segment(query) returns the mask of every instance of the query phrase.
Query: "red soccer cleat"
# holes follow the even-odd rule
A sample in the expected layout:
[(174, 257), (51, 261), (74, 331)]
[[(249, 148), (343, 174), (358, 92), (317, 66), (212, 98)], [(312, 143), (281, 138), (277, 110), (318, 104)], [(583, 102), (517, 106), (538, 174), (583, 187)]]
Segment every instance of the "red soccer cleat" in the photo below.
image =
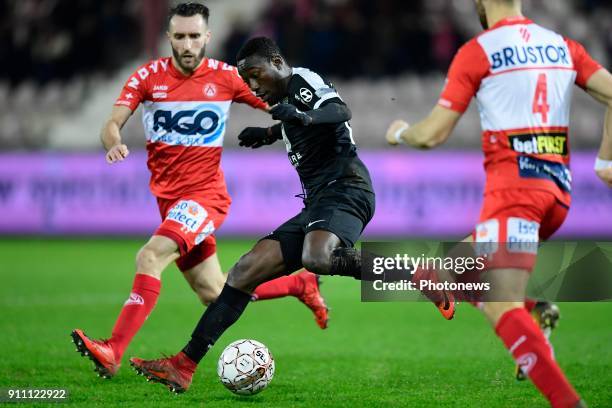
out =
[(444, 301), (434, 302), (436, 306), (442, 315), (446, 320), (452, 320), (454, 316), (456, 308), (456, 302), (452, 293), (444, 290), (443, 289), (442, 293), (444, 297)]
[(320, 292), (319, 283), (320, 285), (319, 276), (309, 271), (305, 271), (296, 275), (303, 282), (303, 291), (296, 297), (314, 313), (317, 325), (322, 329), (326, 329), (328, 325), (328, 313), (329, 309), (325, 303), (325, 301)]
[(187, 391), (191, 384), (193, 375), (197, 366), (193, 361), (182, 352), (180, 352), (176, 355), (155, 360), (145, 360), (135, 357), (130, 359), (130, 363), (137, 373), (146, 377), (148, 381), (154, 381), (166, 385), (171, 392), (180, 393)]
[(79, 329), (72, 330), (71, 336), (73, 341), (81, 355), (88, 357), (94, 363), (95, 367), (94, 369), (100, 377), (109, 379), (115, 375), (120, 366), (120, 361), (116, 360), (112, 347), (106, 340), (94, 340), (85, 335), (83, 331)]

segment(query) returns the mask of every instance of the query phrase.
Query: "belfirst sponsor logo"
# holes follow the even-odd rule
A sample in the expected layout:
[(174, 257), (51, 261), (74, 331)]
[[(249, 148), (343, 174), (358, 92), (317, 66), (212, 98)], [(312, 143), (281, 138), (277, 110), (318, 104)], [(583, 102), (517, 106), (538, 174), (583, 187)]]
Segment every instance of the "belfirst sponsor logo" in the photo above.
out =
[(510, 145), (513, 150), (519, 153), (530, 154), (550, 154), (566, 156), (568, 152), (567, 141), (567, 136), (563, 134), (535, 135), (533, 134), (523, 134), (521, 135), (512, 135), (508, 136)]
[(498, 51), (493, 53), (489, 56), (491, 63), (491, 69), (496, 70), (502, 68), (513, 68), (528, 65), (559, 65), (571, 67), (571, 64), (568, 58), (569, 52), (566, 46), (552, 45), (539, 45), (537, 46), (521, 46), (505, 47)]

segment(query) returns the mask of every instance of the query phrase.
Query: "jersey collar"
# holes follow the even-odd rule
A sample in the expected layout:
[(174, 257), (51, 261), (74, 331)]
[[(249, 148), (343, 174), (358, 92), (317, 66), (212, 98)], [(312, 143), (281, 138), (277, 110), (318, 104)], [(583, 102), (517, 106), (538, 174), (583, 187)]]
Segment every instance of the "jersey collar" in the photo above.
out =
[(532, 20), (523, 16), (515, 16), (513, 17), (508, 17), (501, 20), (491, 27), (491, 29), (495, 29), (503, 26), (532, 24), (533, 22)]

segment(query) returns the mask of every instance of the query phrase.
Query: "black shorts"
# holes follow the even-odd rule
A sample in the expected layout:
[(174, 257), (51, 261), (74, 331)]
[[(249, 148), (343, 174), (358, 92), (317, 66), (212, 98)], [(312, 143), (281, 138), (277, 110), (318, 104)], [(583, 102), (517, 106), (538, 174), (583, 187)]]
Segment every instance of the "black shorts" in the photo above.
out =
[(272, 239), (280, 242), (282, 252), (285, 264), (287, 268), (287, 273), (291, 273), (302, 268), (302, 252), (305, 235), (309, 232), (315, 230), (323, 230), (331, 232), (337, 236), (344, 247), (352, 247), (358, 239), (366, 226), (373, 216), (375, 207), (375, 197), (373, 193), (360, 188), (344, 185), (332, 185), (307, 200), (301, 212), (287, 221), (263, 239)]

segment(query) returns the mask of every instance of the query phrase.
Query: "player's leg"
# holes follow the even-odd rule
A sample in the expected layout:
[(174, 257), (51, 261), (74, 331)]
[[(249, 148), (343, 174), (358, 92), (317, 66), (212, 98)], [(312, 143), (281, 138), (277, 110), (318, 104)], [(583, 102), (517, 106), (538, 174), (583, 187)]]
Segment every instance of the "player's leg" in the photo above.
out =
[[(336, 234), (326, 230), (312, 230), (306, 234), (302, 254), (302, 262), (305, 268), (321, 275), (329, 275), (332, 268), (332, 258), (334, 255), (334, 250), (342, 245), (342, 242)], [(338, 252), (336, 252), (335, 257), (338, 257)], [(356, 273), (354, 270), (352, 276)]]
[[(580, 398), (565, 376), (554, 358), (552, 350), (547, 340), (540, 329), (524, 306), (523, 296), (529, 277), (529, 271), (521, 269), (506, 268), (488, 271), (486, 279), (496, 291), (489, 293), (482, 307), (483, 312), (506, 347), (522, 370), (549, 401), (553, 407), (573, 407), (580, 402)], [(506, 299), (502, 302), (494, 301), (497, 299)]]
[(321, 194), (316, 201), (311, 204), (305, 216), (304, 230), (306, 234), (301, 254), (301, 261), (305, 268), (319, 274), (330, 275), (348, 276), (361, 280), (361, 267), (362, 263), (360, 251), (353, 248), (367, 224), (371, 219), (374, 213), (375, 199), (373, 194), (364, 190), (347, 186), (338, 185)]
[(290, 296), (295, 297), (307, 307), (311, 310), (314, 315), (316, 324), (322, 329), (328, 328), (329, 313), (329, 309), (320, 290), (320, 279), (318, 275), (302, 268), (299, 272), (289, 275), (279, 277), (263, 283), (256, 287), (252, 295), (252, 300), (257, 301), (275, 299)]
[(238, 320), (251, 300), (251, 293), (259, 284), (284, 274), (288, 270), (284, 260), (280, 242), (272, 239), (264, 239), (260, 241), (231, 268), (227, 281), (217, 300), (209, 306), (196, 326), (191, 339), (181, 352), (172, 357), (148, 361), (136, 358), (130, 360), (134, 368), (149, 379), (167, 385), (171, 391), (182, 392), (188, 389), (197, 365), (222, 334), (234, 323)]
[(204, 305), (208, 305), (216, 299), (225, 283), (226, 277), (223, 272), (217, 256), (216, 238), (213, 234), (209, 234), (204, 240), (194, 247), (188, 252), (176, 260), (176, 264), (186, 280), (199, 299)]
[[(541, 302), (535, 299), (525, 298), (524, 306), (529, 313), (533, 312), (534, 319), (538, 319), (541, 314), (539, 310), (535, 310), (536, 306), (540, 305), (541, 308), (544, 304), (549, 302)], [(473, 234), (470, 234), (461, 241), (463, 243), (473, 243), (474, 239)], [(478, 308), (482, 309), (482, 304), (479, 302), (470, 301), (469, 303)], [(554, 308), (557, 307), (553, 304)], [(551, 318), (546, 318), (549, 320)], [(547, 315), (550, 313), (546, 313)]]
[[(177, 265), (182, 272), (185, 278), (204, 305), (208, 305), (217, 299), (228, 276), (223, 273), (216, 254), (216, 239), (214, 235), (210, 235), (201, 243), (195, 247), (188, 253), (177, 260)], [(252, 301), (272, 299), (290, 296), (295, 297), (303, 303), (313, 312), (317, 325), (324, 330), (327, 326), (328, 320), (328, 309), (320, 292), (318, 276), (305, 270), (303, 270), (295, 274), (279, 277), (258, 286), (252, 294)]]
[(184, 277), (203, 305), (207, 306), (216, 300), (222, 289), (226, 280), (226, 275), (223, 273), (216, 252), (197, 264), (197, 265), (182, 272)]
[[(548, 214), (557, 205), (553, 195), (545, 192), (503, 191), (485, 197), (485, 204), (481, 218), (481, 223), (476, 227), (475, 243), (494, 243), (489, 252), (495, 254), (489, 263), (485, 277), (491, 284), (492, 290), (484, 295), (483, 311), (523, 372), (529, 377), (536, 386), (549, 400), (553, 406), (572, 406), (579, 402), (579, 397), (567, 380), (554, 358), (552, 350), (546, 338), (524, 305), (525, 288), (536, 259), (537, 243), (543, 235), (539, 228), (550, 228)], [(533, 244), (513, 244), (511, 242), (528, 242)]]
[(94, 340), (85, 335), (82, 330), (76, 329), (71, 333), (78, 351), (92, 360), (99, 375), (106, 378), (110, 378), (117, 372), (124, 352), (131, 340), (139, 330), (155, 306), (160, 290), (161, 284), (160, 280), (162, 272), (168, 264), (178, 258), (178, 245), (172, 240), (162, 235), (154, 235), (139, 251), (136, 257), (136, 273), (131, 292), (120, 313), (113, 328), (111, 337), (107, 340)]

